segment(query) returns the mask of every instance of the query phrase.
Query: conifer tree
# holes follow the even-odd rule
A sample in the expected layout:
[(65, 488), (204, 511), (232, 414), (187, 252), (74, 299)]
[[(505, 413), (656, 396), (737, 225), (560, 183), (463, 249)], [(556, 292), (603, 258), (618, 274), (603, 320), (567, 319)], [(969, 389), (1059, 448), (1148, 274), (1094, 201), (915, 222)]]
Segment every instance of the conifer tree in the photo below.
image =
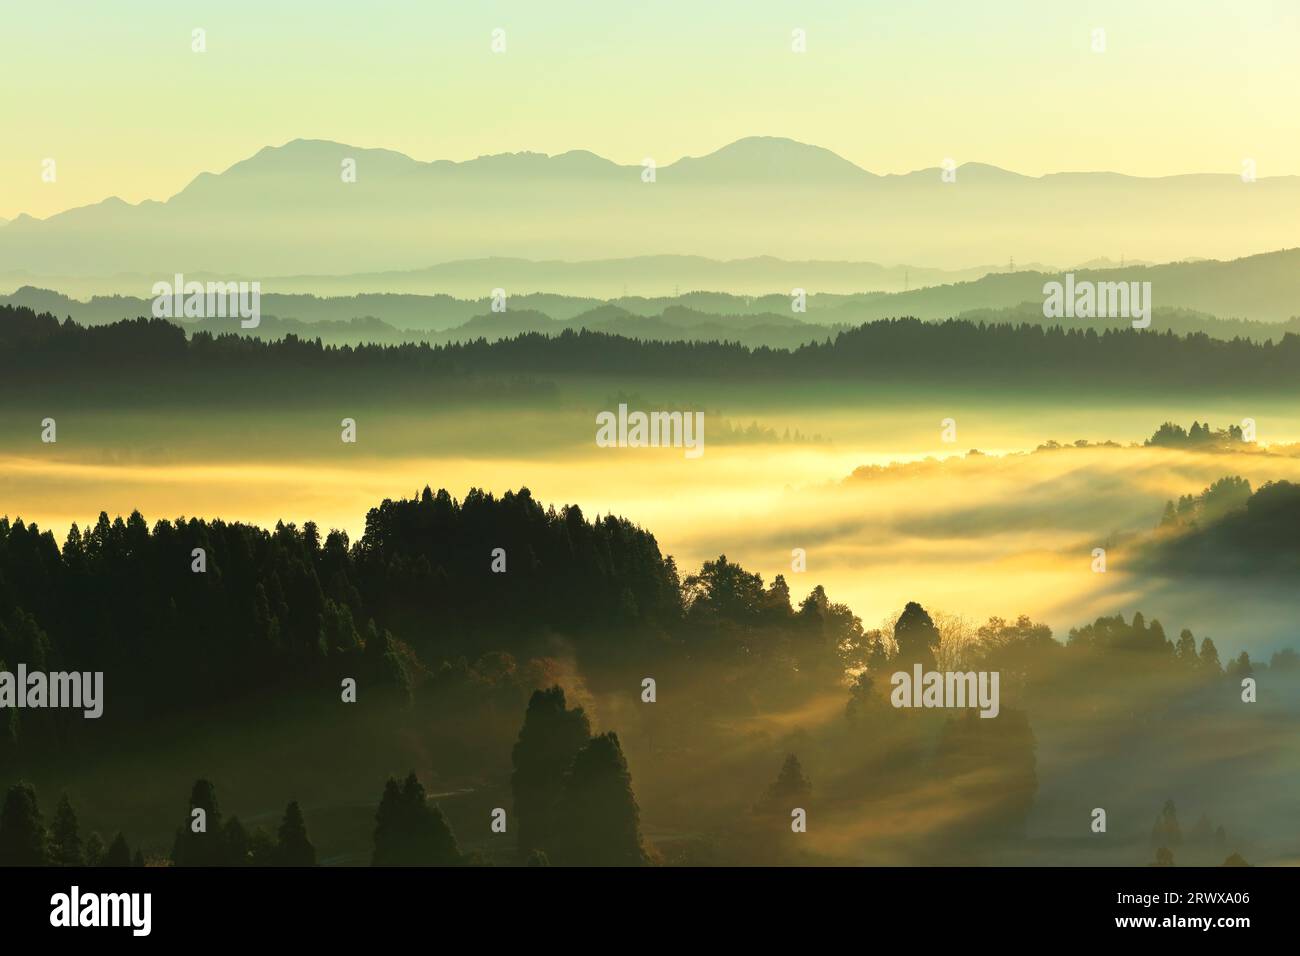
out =
[[(177, 832), (172, 855), (174, 866), (222, 866), (230, 862), (214, 786), (209, 780), (199, 779), (193, 784), (189, 804), (190, 810), (184, 822)], [(195, 810), (203, 810), (202, 814), (196, 814)]]
[(561, 813), (561, 831), (556, 841), (555, 861), (562, 865), (607, 866), (635, 866), (647, 863), (639, 826), (639, 809), (634, 795), (626, 761), (616, 733), (610, 732), (592, 738), (575, 757), (572, 768), (565, 776)]
[(278, 832), (278, 840), (276, 856), (277, 864), (283, 866), (309, 867), (316, 865), (316, 851), (308, 837), (305, 822), (298, 802), (294, 801), (288, 804)]
[(796, 755), (790, 753), (786, 758), (777, 779), (769, 787), (761, 804), (761, 808), (786, 815), (792, 808), (804, 806), (811, 792), (811, 785), (804, 775), (801, 764)]
[(940, 634), (930, 615), (917, 602), (909, 602), (894, 626), (894, 638), (898, 648), (897, 663), (910, 668), (915, 663), (921, 663), (924, 670), (933, 670), (935, 666), (935, 656), (940, 640)]
[(1210, 638), (1207, 637), (1202, 641), (1200, 653), (1200, 663), (1203, 668), (1209, 672), (1216, 675), (1220, 673), (1222, 669), (1217, 649), (1213, 642)]
[(29, 785), (21, 783), (11, 786), (6, 795), (3, 807), (0, 811), (0, 866), (43, 866), (48, 864), (47, 837), (46, 830), (38, 805), (35, 790)]
[(50, 861), (52, 865), (75, 867), (85, 865), (85, 857), (76, 817), (66, 793), (60, 799), (51, 828), (50, 839)]
[(371, 865), (382, 866), (444, 866), (461, 864), (462, 859), (455, 837), (440, 808), (427, 802), (425, 791), (412, 770), (401, 787), (391, 778), (387, 781), (376, 818), (375, 845)]
[(91, 867), (101, 866), (106, 852), (106, 848), (100, 835), (96, 832), (92, 831), (85, 841), (84, 847), (85, 865)]
[(125, 868), (131, 866), (131, 853), (124, 834), (119, 832), (113, 842), (109, 847), (100, 865), (107, 867)]
[(553, 844), (558, 828), (558, 809), (564, 788), (564, 778), (578, 752), (590, 740), (590, 723), (581, 707), (567, 708), (563, 689), (554, 685), (551, 689), (535, 691), (529, 701), (524, 723), (512, 752), (513, 773), (511, 779), (514, 819), (520, 856), (526, 856), (534, 849), (547, 849)]

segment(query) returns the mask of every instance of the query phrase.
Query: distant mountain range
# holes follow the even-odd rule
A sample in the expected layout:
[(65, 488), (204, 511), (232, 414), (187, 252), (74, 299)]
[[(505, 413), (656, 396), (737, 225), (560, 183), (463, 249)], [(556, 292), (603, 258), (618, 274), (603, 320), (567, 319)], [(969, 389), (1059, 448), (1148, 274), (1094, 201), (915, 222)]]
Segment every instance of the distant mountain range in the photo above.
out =
[[(348, 296), (373, 293), (442, 294), (474, 299), (487, 295), (494, 288), (505, 288), (510, 296), (545, 291), (604, 300), (626, 295), (675, 296), (694, 290), (723, 290), (742, 295), (761, 295), (803, 287), (810, 292), (854, 293), (868, 291), (890, 292), (977, 279), (993, 271), (1005, 270), (1007, 265), (984, 265), (956, 271), (904, 265), (888, 266), (875, 263), (819, 260), (789, 261), (766, 256), (727, 261), (695, 256), (664, 255), (568, 262), (496, 257), (453, 261), (412, 270), (335, 275), (321, 274), (260, 278), (263, 292)], [(18, 270), (0, 274), (0, 293), (26, 285), (56, 290), (83, 300), (96, 295), (141, 296), (160, 276), (123, 272), (112, 276), (46, 276)], [(226, 278), (222, 274), (187, 270), (186, 279), (204, 282)], [(1024, 267), (1048, 270), (1047, 266), (1026, 263)]]
[[(1150, 282), (1154, 306), (1193, 310), (1225, 318), (1243, 318), (1269, 322), (1281, 321), (1300, 315), (1300, 247), (1225, 261), (1195, 261), (1136, 267), (1071, 270), (1078, 281), (1107, 282)], [(1042, 310), (1044, 283), (1062, 278), (1059, 273), (1032, 272), (987, 275), (977, 280), (871, 297), (857, 314), (862, 318), (880, 318), (906, 314), (922, 318), (941, 318), (976, 309), (1001, 309), (1027, 302)]]
[[(151, 281), (180, 272), (249, 279), (419, 270), (434, 262), (474, 259), (607, 260), (670, 254), (728, 260), (768, 256), (795, 261), (922, 263), (933, 269), (957, 270), (1000, 260), (1076, 263), (1103, 255), (1165, 262), (1193, 256), (1228, 258), (1295, 245), (1300, 217), (1300, 176), (1265, 178), (1246, 184), (1234, 173), (1138, 178), (1109, 173), (1061, 173), (1032, 178), (974, 162), (956, 166), (956, 182), (944, 182), (938, 166), (903, 175), (875, 175), (824, 149), (780, 138), (753, 136), (706, 155), (657, 167), (652, 183), (641, 165), (619, 165), (588, 152), (500, 154), (462, 162), (421, 162), (399, 153), (309, 139), (267, 148), (219, 174), (203, 173), (171, 199), (130, 204), (114, 198), (38, 220), (23, 215), (0, 228), (0, 275), (84, 277), (136, 273)], [(552, 279), (542, 271), (533, 290), (561, 291), (562, 269)], [(347, 160), (355, 160), (356, 182), (342, 181)], [(766, 290), (783, 292), (790, 279), (781, 275)]]
[[(584, 328), (644, 339), (728, 340), (784, 348), (834, 337), (840, 331), (878, 319), (911, 316), (932, 320), (958, 317), (993, 324), (1059, 324), (1043, 317), (1042, 285), (1057, 274), (1021, 271), (901, 293), (809, 294), (806, 312), (794, 313), (790, 295), (743, 296), (722, 292), (692, 292), (674, 296), (602, 298), (544, 293), (509, 296), (505, 313), (491, 312), (491, 299), (393, 293), (324, 297), (306, 294), (265, 293), (261, 298), (262, 320), (257, 330), (243, 331), (235, 318), (179, 322), (184, 328), (279, 338), (289, 333), (330, 343), (492, 340), (528, 332), (557, 333), (566, 328)], [(1151, 281), (1154, 310), (1151, 330), (1203, 334), (1222, 339), (1276, 340), (1286, 333), (1300, 333), (1300, 248), (1225, 262), (1214, 261), (1074, 271), (1078, 281)], [(94, 326), (151, 313), (150, 298), (101, 295), (82, 301), (45, 289), (24, 286), (0, 301)], [(1065, 327), (1128, 328), (1127, 318), (1059, 320)]]

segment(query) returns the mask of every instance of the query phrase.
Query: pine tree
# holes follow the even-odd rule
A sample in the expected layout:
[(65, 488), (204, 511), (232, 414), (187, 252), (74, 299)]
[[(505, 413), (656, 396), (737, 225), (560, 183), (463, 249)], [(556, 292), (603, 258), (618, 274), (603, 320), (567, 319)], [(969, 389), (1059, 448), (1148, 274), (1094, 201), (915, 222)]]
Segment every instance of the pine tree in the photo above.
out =
[(97, 867), (102, 864), (106, 851), (102, 838), (97, 832), (92, 831), (85, 841), (84, 855), (85, 859), (85, 865), (89, 867)]
[(108, 867), (125, 868), (131, 866), (131, 853), (124, 834), (119, 832), (104, 857), (101, 866)]
[(460, 855), (456, 840), (439, 807), (427, 804), (425, 791), (412, 771), (405, 782), (402, 794), (404, 813), (410, 822), (412, 865), (454, 865), (460, 862)]
[(58, 804), (50, 835), (50, 861), (52, 865), (59, 866), (77, 867), (85, 865), (85, 857), (76, 817), (66, 792)]
[[(190, 812), (177, 832), (173, 847), (172, 859), (175, 866), (222, 866), (230, 862), (224, 837), (220, 812), (213, 783), (204, 779), (198, 779), (193, 785), (189, 802)], [(194, 811), (202, 809), (203, 814), (196, 816)], [(202, 829), (196, 831), (201, 822)]]
[(294, 801), (288, 804), (279, 830), (279, 838), (276, 855), (277, 865), (284, 866), (308, 867), (316, 865), (316, 852), (308, 837), (305, 822), (298, 803)]
[(376, 818), (375, 845), (371, 865), (382, 866), (443, 866), (460, 864), (462, 859), (453, 833), (440, 809), (427, 803), (425, 791), (412, 770), (401, 787), (391, 778), (387, 781)]
[(1226, 674), (1236, 680), (1240, 680), (1247, 677), (1252, 677), (1254, 673), (1253, 665), (1247, 652), (1243, 650), (1235, 660), (1231, 661), (1225, 669)]
[(35, 790), (30, 785), (19, 783), (10, 787), (0, 814), (0, 866), (45, 866), (48, 862), (46, 829), (38, 805)]
[(898, 648), (897, 663), (909, 668), (918, 661), (926, 671), (935, 669), (935, 654), (940, 642), (940, 634), (932, 619), (922, 606), (909, 601), (894, 627), (894, 638)]
[(801, 764), (796, 755), (790, 753), (786, 758), (776, 781), (770, 785), (760, 805), (761, 809), (786, 815), (794, 808), (804, 806), (811, 793), (811, 784), (804, 776)]
[(1200, 653), (1200, 663), (1203, 668), (1211, 673), (1216, 675), (1220, 673), (1222, 669), (1219, 656), (1216, 647), (1211, 639), (1207, 637), (1202, 641)]
[(511, 779), (514, 819), (520, 856), (526, 856), (534, 849), (550, 849), (558, 831), (558, 807), (564, 791), (564, 775), (572, 765), (575, 757), (590, 738), (590, 724), (581, 707), (567, 708), (563, 689), (555, 685), (549, 689), (535, 691), (530, 699), (518, 740), (512, 750), (513, 773)]
[(387, 866), (398, 865), (403, 852), (402, 812), (400, 787), (395, 779), (391, 777), (386, 782), (384, 792), (377, 810), (372, 866)]
[(607, 866), (641, 866), (647, 862), (639, 827), (639, 808), (635, 799), (625, 757), (616, 734), (611, 732), (592, 738), (574, 759), (573, 767), (565, 776), (561, 813), (561, 829), (552, 858), (562, 865)]

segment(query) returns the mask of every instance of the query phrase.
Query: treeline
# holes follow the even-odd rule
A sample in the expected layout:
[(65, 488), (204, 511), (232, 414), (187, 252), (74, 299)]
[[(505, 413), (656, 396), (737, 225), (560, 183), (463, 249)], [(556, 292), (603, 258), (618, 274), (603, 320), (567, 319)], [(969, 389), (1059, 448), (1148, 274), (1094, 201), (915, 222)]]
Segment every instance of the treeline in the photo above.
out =
[[(616, 733), (593, 734), (582, 707), (567, 708), (563, 690), (557, 686), (533, 694), (513, 753), (512, 811), (497, 807), (483, 825), (494, 834), (517, 833), (513, 843), (515, 860), (531, 865), (640, 866), (652, 861), (642, 842), (637, 805), (625, 759)], [(176, 829), (170, 854), (145, 856), (140, 848), (133, 853), (121, 832), (107, 849), (96, 832), (83, 840), (75, 811), (64, 793), (48, 827), (33, 787), (23, 782), (9, 786), (0, 813), (0, 866), (315, 866), (319, 862), (299, 803), (291, 800), (274, 835), (262, 827), (249, 831), (236, 815), (224, 818), (211, 780), (199, 779), (192, 785), (186, 817)], [(481, 852), (463, 852), (449, 822), (412, 770), (401, 784), (391, 776), (386, 783), (376, 811), (371, 866), (439, 866), (480, 865), (488, 861)]]
[(388, 376), (462, 380), (468, 375), (503, 376), (621, 374), (768, 382), (772, 376), (797, 379), (829, 377), (896, 384), (991, 384), (1003, 389), (1051, 387), (1055, 383), (1117, 386), (1137, 390), (1171, 386), (1203, 388), (1212, 385), (1293, 389), (1300, 369), (1300, 336), (1289, 333), (1276, 342), (1222, 341), (1200, 334), (1180, 335), (1127, 329), (1067, 329), (1030, 324), (996, 325), (958, 320), (927, 322), (909, 318), (874, 321), (789, 351), (724, 342), (645, 341), (586, 330), (551, 336), (531, 332), (489, 343), (332, 346), (291, 335), (275, 342), (198, 332), (187, 339), (183, 329), (161, 319), (135, 319), (89, 329), (26, 309), (0, 306), (0, 365), (12, 385), (39, 383), (52, 374), (120, 378), (129, 367), (194, 381), (209, 374), (247, 373), (265, 379), (268, 386), (311, 379), (346, 382), (349, 375), (381, 372)]
[(0, 747), (55, 748), (91, 723), (97, 726), (230, 700), (264, 690), (324, 692), (352, 678), (370, 701), (382, 696), (466, 712), (496, 700), (507, 710), (519, 704), (544, 676), (517, 663), (545, 654), (549, 637), (562, 633), (591, 665), (703, 660), (784, 681), (792, 694), (843, 672), (842, 648), (861, 627), (851, 613), (817, 588), (795, 609), (782, 576), (769, 585), (722, 557), (682, 580), (651, 534), (614, 515), (588, 520), (577, 506), (543, 508), (526, 488), (498, 497), (473, 489), (462, 502), (428, 488), (411, 500), (387, 500), (367, 514), (365, 535), (353, 543), (344, 532), (280, 524), (270, 531), (240, 523), (179, 519), (148, 524), (138, 512), (111, 520), (106, 513), (84, 531), (74, 524), (62, 546), (36, 525), (0, 518), (0, 667), (22, 663), (31, 671), (102, 671), (105, 675), (104, 717), (90, 723), (68, 710), (4, 710)]
[(260, 827), (250, 833), (236, 816), (224, 821), (211, 782), (200, 778), (192, 787), (189, 815), (178, 828), (170, 855), (146, 854), (139, 847), (133, 853), (122, 831), (107, 848), (96, 831), (83, 839), (76, 814), (66, 793), (60, 799), (53, 819), (47, 827), (34, 787), (22, 782), (9, 787), (0, 814), (0, 866), (141, 867), (148, 865), (209, 866), (219, 865), (316, 866), (316, 850), (309, 840), (299, 803), (289, 802), (275, 836)]
[[(536, 687), (553, 683), (543, 664), (556, 634), (566, 638), (593, 687), (608, 686), (652, 665), (663, 678), (693, 682), (701, 671), (718, 677), (709, 694), (719, 709), (753, 710), (757, 693), (772, 707), (842, 686), (846, 675), (932, 658), (908, 649), (917, 632), (947, 666), (1013, 646), (1032, 654), (1065, 651), (1048, 633), (1000, 629), (940, 645), (938, 628), (911, 604), (889, 633), (870, 629), (817, 585), (797, 604), (783, 575), (768, 581), (721, 556), (683, 577), (651, 533), (611, 514), (589, 521), (576, 505), (544, 508), (526, 488), (499, 497), (474, 489), (462, 501), (428, 488), (410, 499), (386, 500), (368, 513), (363, 537), (352, 543), (344, 532), (280, 524), (270, 531), (246, 524), (183, 518), (149, 525), (139, 513), (110, 520), (106, 513), (84, 530), (73, 524), (62, 547), (40, 527), (0, 517), (0, 671), (24, 663), (29, 671), (104, 672), (104, 717), (89, 722), (76, 710), (6, 708), (0, 714), (0, 753), (55, 751), (82, 732), (266, 692), (282, 697), (297, 691), (337, 703), (342, 682), (350, 680), (362, 700), (415, 704), (428, 716), (516, 712)], [(1300, 535), (1300, 489), (1284, 482), (1266, 486), (1235, 509), (1249, 485), (1229, 480), (1210, 488), (1193, 507), (1219, 519), (1172, 545), (1178, 553), (1231, 563), (1239, 553), (1293, 554)], [(1108, 647), (1146, 647), (1135, 637), (1102, 641)]]
[(1221, 867), (1250, 866), (1238, 852), (1227, 853), (1228, 839), (1224, 825), (1214, 826), (1203, 812), (1185, 837), (1178, 820), (1176, 806), (1173, 800), (1167, 800), (1156, 819), (1150, 835), (1150, 845), (1156, 854), (1152, 866), (1175, 866), (1175, 852), (1185, 845), (1194, 853), (1222, 860)]
[(1241, 444), (1245, 442), (1243, 427), (1236, 425), (1229, 425), (1226, 429), (1212, 430), (1208, 422), (1204, 425), (1195, 420), (1189, 429), (1183, 429), (1180, 425), (1170, 422), (1164, 422), (1144, 444), (1148, 446), (1186, 448), (1223, 447)]
[(1249, 482), (1238, 476), (1229, 476), (1215, 482), (1198, 496), (1183, 495), (1177, 503), (1167, 501), (1160, 527), (1180, 533), (1158, 539), (1142, 556), (1149, 565), (1172, 571), (1226, 575), (1250, 574), (1269, 580), (1288, 579), (1300, 570), (1300, 485), (1284, 480), (1268, 482), (1252, 493)]

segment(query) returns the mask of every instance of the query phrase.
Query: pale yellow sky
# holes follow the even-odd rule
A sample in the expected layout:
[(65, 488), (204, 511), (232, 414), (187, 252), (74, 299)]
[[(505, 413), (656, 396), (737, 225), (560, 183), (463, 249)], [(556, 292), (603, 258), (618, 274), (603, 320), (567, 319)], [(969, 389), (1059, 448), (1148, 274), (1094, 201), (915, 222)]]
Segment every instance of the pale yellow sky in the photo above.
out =
[[(116, 195), (133, 202), (171, 197), (201, 171), (220, 171), (262, 148), (304, 136), (389, 148), (429, 161), (524, 149), (555, 153), (581, 147), (626, 164), (704, 154), (746, 135), (779, 135), (821, 145), (876, 173), (904, 172), (954, 160), (986, 162), (1028, 174), (1105, 169), (1137, 175), (1239, 171), (1243, 158), (1255, 159), (1260, 177), (1300, 174), (1300, 6), (1295, 0), (1156, 0), (1067, 4), (1004, 0), (982, 4), (946, 0), (884, 5), (825, 0), (692, 3), (385, 2), (348, 4), (227, 2), (102, 4), (61, 0), (11, 0), (0, 33), (0, 117), (7, 147), (0, 151), (0, 218), (53, 213)], [(806, 30), (807, 52), (791, 51), (794, 29)], [(206, 53), (192, 51), (193, 29), (206, 30)], [(491, 52), (493, 29), (505, 30), (505, 52)], [(56, 160), (56, 181), (42, 181), (44, 159)], [(1097, 28), (1105, 31), (1105, 52), (1091, 49)]]

